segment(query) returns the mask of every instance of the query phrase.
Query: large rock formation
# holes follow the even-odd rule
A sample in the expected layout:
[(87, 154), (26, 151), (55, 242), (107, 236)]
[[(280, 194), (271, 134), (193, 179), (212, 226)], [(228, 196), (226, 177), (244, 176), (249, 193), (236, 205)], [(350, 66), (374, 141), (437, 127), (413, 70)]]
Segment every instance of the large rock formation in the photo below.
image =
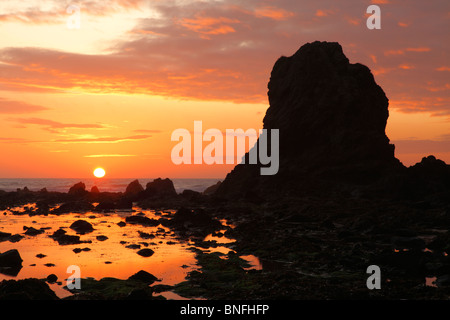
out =
[(276, 197), (303, 192), (325, 192), (357, 185), (361, 186), (373, 184), (387, 176), (395, 174), (406, 169), (394, 156), (394, 145), (390, 144), (385, 132), (388, 115), (388, 100), (381, 87), (377, 85), (368, 67), (360, 64), (351, 64), (338, 43), (323, 42), (306, 43), (292, 57), (281, 57), (274, 65), (268, 87), (268, 96), (270, 105), (263, 120), (264, 129), (279, 129), (279, 172), (274, 176), (260, 176), (260, 165), (244, 164), (237, 165), (220, 186), (217, 194), (221, 196), (269, 196)]

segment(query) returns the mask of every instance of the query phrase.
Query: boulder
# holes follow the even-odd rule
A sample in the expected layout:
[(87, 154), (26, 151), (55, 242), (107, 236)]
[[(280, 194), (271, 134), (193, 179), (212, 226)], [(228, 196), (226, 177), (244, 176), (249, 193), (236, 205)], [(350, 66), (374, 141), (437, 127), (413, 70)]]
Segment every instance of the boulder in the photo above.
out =
[(153, 255), (154, 253), (154, 251), (150, 249), (146, 248), (140, 250), (136, 253), (144, 257), (149, 257)]
[(146, 196), (149, 197), (173, 197), (177, 196), (177, 194), (172, 181), (168, 178), (164, 179), (159, 178), (157, 179), (156, 179), (151, 182), (147, 183), (145, 191)]
[(160, 224), (158, 220), (154, 219), (151, 219), (147, 217), (138, 215), (134, 215), (132, 216), (128, 216), (124, 219), (126, 223), (143, 225), (144, 226), (156, 226)]
[(150, 285), (159, 279), (155, 277), (155, 276), (143, 270), (140, 270), (140, 271), (133, 275), (128, 278), (128, 280), (134, 280), (138, 281), (143, 282)]
[(12, 249), (7, 251), (0, 254), (0, 267), (13, 267), (11, 268), (17, 267), (22, 265), (22, 261), (23, 261), (17, 249)]
[(32, 227), (28, 227), (24, 226), (23, 229), (26, 230), (25, 233), (25, 235), (34, 236), (44, 233), (44, 230), (40, 229), (39, 230)]
[(100, 236), (96, 236), (96, 239), (99, 241), (105, 241), (109, 238), (107, 236), (103, 235), (98, 235)]
[(99, 194), (100, 192), (97, 186), (92, 186), (90, 193), (95, 194)]
[(70, 228), (74, 230), (79, 234), (83, 234), (91, 232), (94, 230), (93, 225), (88, 222), (84, 220), (77, 220), (70, 225)]
[(128, 185), (125, 191), (125, 196), (131, 197), (135, 197), (139, 195), (140, 193), (144, 191), (144, 189), (142, 185), (140, 184), (138, 180), (134, 180)]
[(3, 280), (0, 284), (0, 300), (59, 300), (56, 294), (50, 289), (48, 285), (45, 281), (33, 278), (21, 280)]
[(48, 275), (46, 279), (48, 283), (55, 283), (57, 281), (58, 277), (54, 274), (49, 274), (51, 275)]
[(82, 182), (78, 182), (80, 183), (77, 183), (70, 188), (68, 193), (69, 195), (78, 196), (83, 196), (87, 194), (89, 192), (87, 192), (85, 184)]
[(0, 242), (9, 240), (10, 236), (12, 235), (11, 233), (7, 233), (3, 232), (0, 231)]

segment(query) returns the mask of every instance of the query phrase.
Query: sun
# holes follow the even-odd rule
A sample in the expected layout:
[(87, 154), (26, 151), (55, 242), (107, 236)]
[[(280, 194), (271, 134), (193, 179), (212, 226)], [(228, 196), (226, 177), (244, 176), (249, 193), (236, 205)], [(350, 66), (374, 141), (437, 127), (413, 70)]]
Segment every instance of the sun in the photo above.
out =
[(102, 178), (104, 177), (106, 173), (104, 169), (102, 168), (96, 168), (93, 172), (94, 176), (98, 178)]

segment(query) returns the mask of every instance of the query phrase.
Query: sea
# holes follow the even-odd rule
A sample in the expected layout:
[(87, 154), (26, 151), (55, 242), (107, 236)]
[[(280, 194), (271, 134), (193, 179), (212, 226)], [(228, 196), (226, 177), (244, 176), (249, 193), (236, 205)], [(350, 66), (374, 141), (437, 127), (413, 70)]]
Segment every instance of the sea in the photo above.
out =
[[(0, 190), (7, 191), (15, 191), (26, 187), (31, 191), (38, 191), (45, 188), (50, 192), (68, 192), (73, 185), (79, 182), (83, 182), (86, 186), (86, 190), (90, 190), (92, 186), (97, 186), (100, 192), (125, 192), (127, 185), (134, 180), (137, 180), (135, 178), (131, 179), (122, 178), (118, 179), (102, 178), (85, 178), (87, 179), (68, 178), (64, 179), (60, 178), (0, 178)], [(217, 183), (220, 179), (172, 179), (176, 192), (180, 193), (187, 189), (202, 192), (208, 187)], [(148, 182), (155, 180), (152, 178), (140, 178), (139, 181), (144, 188)]]

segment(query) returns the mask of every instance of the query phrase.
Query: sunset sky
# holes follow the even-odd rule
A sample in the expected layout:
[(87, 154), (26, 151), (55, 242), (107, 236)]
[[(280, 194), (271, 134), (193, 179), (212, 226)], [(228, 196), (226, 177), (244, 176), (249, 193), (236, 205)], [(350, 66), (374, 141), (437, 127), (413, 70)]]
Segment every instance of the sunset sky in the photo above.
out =
[[(0, 0), (0, 178), (28, 177), (75, 178), (92, 176), (93, 169), (99, 166), (105, 168), (107, 176), (117, 178), (159, 177), (182, 178), (224, 178), (234, 165), (174, 165), (170, 158), (172, 146), (171, 133), (178, 128), (193, 130), (194, 120), (202, 120), (204, 129), (260, 128), (267, 107), (267, 85), (273, 65), (280, 56), (290, 56), (303, 44), (317, 40), (339, 42), (351, 63), (361, 63), (369, 67), (390, 101), (387, 135), (396, 146), (396, 157), (408, 166), (420, 161), (422, 157), (431, 154), (450, 163), (450, 1), (396, 0), (303, 1), (281, 0), (122, 0), (82, 1), (49, 0), (29, 1)], [(368, 30), (366, 8), (373, 3), (381, 7), (381, 30)], [(71, 4), (80, 6), (80, 28), (69, 28), (67, 21), (75, 17), (66, 11)]]

